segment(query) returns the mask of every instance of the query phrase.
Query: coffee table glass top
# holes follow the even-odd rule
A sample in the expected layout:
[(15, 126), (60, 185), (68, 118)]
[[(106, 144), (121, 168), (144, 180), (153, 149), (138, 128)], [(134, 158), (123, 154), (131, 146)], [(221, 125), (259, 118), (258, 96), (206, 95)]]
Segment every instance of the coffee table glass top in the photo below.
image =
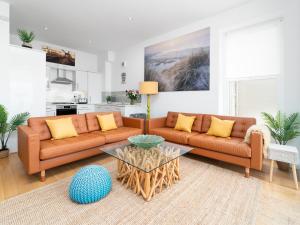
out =
[(120, 142), (111, 144), (101, 148), (101, 150), (114, 157), (118, 159), (147, 173), (162, 166), (167, 163), (192, 150), (193, 148), (187, 146), (171, 143), (166, 141), (159, 145), (159, 146), (148, 149), (137, 147), (133, 145), (127, 140)]

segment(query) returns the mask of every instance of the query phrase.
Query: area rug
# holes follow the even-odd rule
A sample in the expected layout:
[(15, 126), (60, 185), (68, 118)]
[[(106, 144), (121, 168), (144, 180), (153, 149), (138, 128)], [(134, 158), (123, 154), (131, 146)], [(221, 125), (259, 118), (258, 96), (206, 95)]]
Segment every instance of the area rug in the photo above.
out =
[(179, 224), (190, 225), (194, 224), (209, 225), (232, 225), (236, 224), (243, 225), (254, 224), (256, 216), (258, 212), (258, 199), (261, 192), (261, 183), (258, 179), (251, 177), (248, 179), (243, 177), (243, 174), (238, 173), (193, 159), (181, 157), (181, 180), (171, 187), (158, 194), (149, 202), (145, 202), (142, 198), (120, 184), (116, 179), (116, 161), (111, 162), (103, 165), (110, 171), (113, 179), (113, 187), (111, 192), (107, 197), (96, 203), (85, 205), (79, 205), (69, 200), (67, 190), (71, 178), (68, 178), (10, 199), (0, 204), (0, 225), (17, 224), (41, 224), (45, 225), (50, 224), (132, 224), (136, 225)]

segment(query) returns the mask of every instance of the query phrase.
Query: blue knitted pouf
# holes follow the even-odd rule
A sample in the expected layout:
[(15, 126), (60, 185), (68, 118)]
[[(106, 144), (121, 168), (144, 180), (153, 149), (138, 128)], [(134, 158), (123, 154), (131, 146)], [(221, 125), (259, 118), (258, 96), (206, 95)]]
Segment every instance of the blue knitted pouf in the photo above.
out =
[(90, 203), (95, 202), (105, 197), (111, 190), (112, 185), (112, 181), (109, 173), (107, 169), (101, 166), (91, 165), (82, 168), (75, 174), (70, 184), (69, 189), (69, 195), (72, 200), (80, 204), (86, 204)]

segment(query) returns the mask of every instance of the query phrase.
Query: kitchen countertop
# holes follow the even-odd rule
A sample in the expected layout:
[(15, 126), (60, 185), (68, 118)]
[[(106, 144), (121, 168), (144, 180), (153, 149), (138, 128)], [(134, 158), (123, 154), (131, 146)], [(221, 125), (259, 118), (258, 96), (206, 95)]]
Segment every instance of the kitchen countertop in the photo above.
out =
[[(74, 105), (82, 106), (87, 105), (104, 106), (118, 106), (122, 107), (127, 106), (142, 106), (141, 103), (139, 103), (132, 105), (128, 103), (114, 102), (112, 103), (104, 103), (88, 104), (71, 104)], [(46, 106), (48, 107), (51, 106), (55, 106), (59, 104), (57, 104), (48, 102), (47, 104), (46, 102)]]
[(129, 106), (141, 106), (141, 105), (140, 103), (132, 105), (128, 103), (115, 102), (113, 103), (104, 103), (96, 104), (94, 105), (103, 106), (122, 106), (120, 107)]

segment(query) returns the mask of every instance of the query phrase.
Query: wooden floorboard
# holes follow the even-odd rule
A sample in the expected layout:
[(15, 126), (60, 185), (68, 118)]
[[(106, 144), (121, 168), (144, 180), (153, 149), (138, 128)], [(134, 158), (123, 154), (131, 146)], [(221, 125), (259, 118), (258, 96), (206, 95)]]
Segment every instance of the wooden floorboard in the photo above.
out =
[[(293, 225), (300, 224), (300, 191), (296, 191), (291, 171), (289, 173), (280, 171), (276, 167), (274, 170), (273, 182), (269, 184), (269, 170), (270, 162), (265, 159), (262, 172), (251, 170), (250, 175), (255, 177), (263, 181), (262, 194), (260, 200), (263, 209), (258, 215), (256, 224), (261, 225), (271, 225), (275, 224), (286, 225)], [(61, 179), (71, 176), (83, 166), (91, 164), (104, 164), (113, 160), (113, 157), (103, 154), (75, 162), (55, 168), (46, 171), (46, 182), (40, 182), (38, 174), (36, 175), (27, 175), (24, 170), (21, 162), (19, 159), (17, 154), (11, 154), (8, 158), (0, 159), (0, 202), (12, 197), (52, 183)], [(239, 172), (241, 175), (241, 179), (248, 179), (243, 177), (244, 173), (244, 168), (218, 161), (190, 154), (186, 155), (202, 162), (210, 163), (223, 168)]]

